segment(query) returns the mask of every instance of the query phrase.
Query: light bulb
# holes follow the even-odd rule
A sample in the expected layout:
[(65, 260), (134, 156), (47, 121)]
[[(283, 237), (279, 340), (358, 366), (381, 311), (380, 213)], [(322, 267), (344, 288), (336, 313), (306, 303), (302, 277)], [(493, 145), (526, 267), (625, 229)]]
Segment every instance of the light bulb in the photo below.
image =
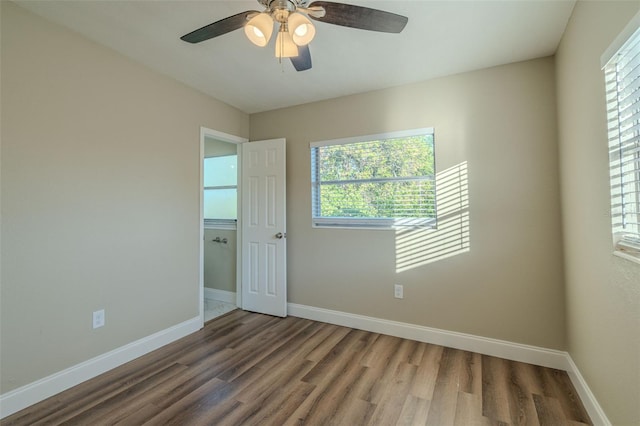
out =
[(294, 13), (290, 14), (288, 20), (288, 27), (293, 39), (294, 43), (300, 46), (308, 44), (315, 36), (315, 28), (309, 19), (304, 15), (295, 11)]
[(262, 47), (266, 46), (269, 41), (273, 31), (273, 21), (271, 17), (268, 13), (262, 12), (249, 20), (245, 26), (244, 29), (246, 35), (249, 40), (256, 45)]
[(278, 33), (276, 40), (275, 55), (277, 58), (290, 57), (294, 57), (298, 56), (298, 49), (296, 45), (293, 41), (291, 34), (285, 30), (281, 26), (281, 29)]

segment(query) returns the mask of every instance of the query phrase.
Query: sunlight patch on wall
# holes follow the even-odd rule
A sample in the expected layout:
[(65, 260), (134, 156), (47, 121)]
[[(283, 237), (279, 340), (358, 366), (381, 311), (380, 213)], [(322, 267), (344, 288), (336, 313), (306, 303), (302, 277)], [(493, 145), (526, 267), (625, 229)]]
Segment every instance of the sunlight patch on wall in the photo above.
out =
[(463, 162), (457, 165), (436, 174), (437, 229), (421, 228), (401, 228), (396, 231), (396, 273), (402, 272), (469, 251), (470, 249), (468, 180), (467, 173), (467, 162)]

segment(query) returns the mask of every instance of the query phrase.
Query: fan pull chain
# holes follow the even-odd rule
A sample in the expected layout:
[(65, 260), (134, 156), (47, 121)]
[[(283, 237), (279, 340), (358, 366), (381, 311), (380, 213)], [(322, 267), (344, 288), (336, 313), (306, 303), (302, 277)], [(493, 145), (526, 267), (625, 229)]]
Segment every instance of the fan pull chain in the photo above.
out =
[[(277, 41), (280, 45), (278, 60), (281, 67), (281, 73), (284, 74), (284, 67), (282, 59), (284, 52), (284, 37), (279, 37), (278, 36)], [(283, 25), (285, 25), (281, 23), (280, 25), (279, 32), (283, 32)]]

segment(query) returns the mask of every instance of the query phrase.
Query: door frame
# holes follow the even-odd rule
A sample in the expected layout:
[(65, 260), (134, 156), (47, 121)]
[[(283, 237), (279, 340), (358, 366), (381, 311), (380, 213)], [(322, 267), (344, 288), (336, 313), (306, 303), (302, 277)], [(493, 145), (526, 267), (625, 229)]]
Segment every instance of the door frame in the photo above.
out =
[(241, 289), (242, 269), (242, 245), (238, 243), (241, 239), (242, 198), (241, 179), (242, 150), (240, 145), (249, 141), (249, 139), (233, 135), (201, 126), (200, 131), (199, 167), (199, 311), (201, 323), (201, 328), (204, 324), (204, 191), (203, 172), (204, 150), (206, 137), (212, 138), (222, 141), (238, 145), (237, 153), (238, 157), (238, 166), (237, 170), (238, 176), (237, 189), (238, 193), (237, 202), (236, 257), (236, 305), (242, 308), (242, 293)]

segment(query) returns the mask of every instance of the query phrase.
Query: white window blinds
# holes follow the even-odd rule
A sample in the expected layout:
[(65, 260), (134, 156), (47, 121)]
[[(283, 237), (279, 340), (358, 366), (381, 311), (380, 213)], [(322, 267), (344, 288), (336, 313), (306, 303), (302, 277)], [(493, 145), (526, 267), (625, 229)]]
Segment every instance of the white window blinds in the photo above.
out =
[(434, 156), (434, 138), (432, 128), (339, 140), (311, 143), (312, 198), (313, 226), (367, 227), (422, 226), (434, 226), (436, 209), (435, 201)]
[(604, 68), (606, 85), (611, 197), (612, 228), (618, 247), (629, 246), (632, 251), (636, 248), (640, 248), (640, 29), (635, 32), (610, 60)]

